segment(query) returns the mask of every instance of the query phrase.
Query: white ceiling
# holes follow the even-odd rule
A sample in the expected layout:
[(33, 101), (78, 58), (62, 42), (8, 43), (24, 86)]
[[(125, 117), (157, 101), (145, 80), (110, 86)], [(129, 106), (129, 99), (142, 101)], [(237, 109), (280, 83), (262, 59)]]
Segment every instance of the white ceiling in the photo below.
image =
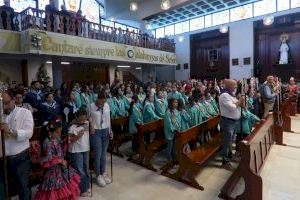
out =
[[(112, 18), (120, 20), (128, 20), (140, 22), (145, 18), (156, 14), (159, 13), (163, 12), (163, 11), (160, 6), (161, 4), (161, 0), (137, 0), (138, 4), (138, 10), (134, 12), (130, 11), (129, 7), (131, 0), (106, 0), (106, 18)], [(190, 2), (194, 2), (196, 0), (170, 0), (171, 2), (171, 8), (176, 7), (182, 4), (185, 4)]]

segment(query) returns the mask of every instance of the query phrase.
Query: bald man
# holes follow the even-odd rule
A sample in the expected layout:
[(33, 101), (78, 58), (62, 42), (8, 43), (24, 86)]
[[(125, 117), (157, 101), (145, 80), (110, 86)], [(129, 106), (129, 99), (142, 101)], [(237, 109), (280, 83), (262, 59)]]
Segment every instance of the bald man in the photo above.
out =
[(245, 106), (245, 98), (241, 96), (238, 100), (235, 96), (236, 95), (237, 83), (235, 80), (227, 79), (224, 81), (225, 87), (224, 92), (220, 95), (219, 99), (220, 111), (221, 115), (220, 124), (221, 131), (223, 135), (222, 149), (221, 153), (223, 158), (222, 162), (222, 166), (227, 169), (231, 169), (230, 158), (232, 155), (232, 138), (238, 125), (238, 122), (241, 117), (241, 108)]
[(276, 94), (274, 86), (275, 81), (273, 76), (268, 76), (265, 83), (263, 84), (261, 92), (261, 95), (264, 106), (264, 111), (263, 118), (267, 117), (270, 111), (273, 110), (275, 101), (276, 99)]

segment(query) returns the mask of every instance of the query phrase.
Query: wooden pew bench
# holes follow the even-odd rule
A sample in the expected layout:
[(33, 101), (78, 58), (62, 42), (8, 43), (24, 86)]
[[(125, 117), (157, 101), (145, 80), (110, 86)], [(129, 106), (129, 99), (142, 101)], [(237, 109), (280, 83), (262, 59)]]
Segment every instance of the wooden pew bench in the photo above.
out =
[[(268, 159), (267, 158), (272, 146), (275, 142), (280, 144), (283, 141), (278, 141), (278, 138), (283, 138), (278, 136), (276, 130), (277, 126), (274, 122), (274, 114), (269, 114), (266, 120), (262, 120), (255, 128), (249, 136), (239, 143), (240, 147), (241, 155), (241, 160), (239, 166), (228, 180), (221, 190), (221, 193), (219, 194), (219, 198), (231, 200), (235, 199), (250, 200), (263, 200), (263, 181), (260, 175), (264, 165)], [(243, 178), (245, 183), (245, 189), (243, 193), (238, 196), (234, 196), (233, 194), (235, 190), (240, 184), (240, 179)]]
[(285, 99), (287, 100), (284, 100), (280, 106), (281, 113), (282, 115), (283, 125), (282, 123), (283, 131), (288, 132), (294, 132), (291, 129), (291, 117), (289, 116), (292, 116), (293, 108), (293, 102), (289, 99)]
[[(139, 149), (138, 152), (139, 154), (138, 159), (133, 162), (135, 162), (140, 165), (154, 171), (158, 171), (153, 167), (152, 160), (155, 154), (159, 152), (165, 148), (167, 143), (164, 137), (164, 122), (161, 118), (160, 120), (158, 120), (143, 124), (142, 125), (136, 124), (137, 129)], [(144, 138), (146, 134), (152, 134), (150, 133), (155, 133), (153, 140), (149, 143), (145, 143)]]
[(121, 154), (119, 147), (120, 148), (121, 145), (131, 140), (131, 136), (129, 133), (129, 121), (128, 117), (119, 117), (121, 118), (111, 119), (111, 123), (113, 134), (114, 132), (114, 137), (111, 143), (111, 147), (109, 147), (114, 149), (109, 149), (115, 154), (121, 157), (125, 157)]
[[(176, 132), (176, 136), (175, 141), (176, 145), (177, 157), (179, 165), (179, 169), (175, 174), (171, 174), (166, 170), (163, 171), (162, 174), (168, 177), (187, 184), (197, 189), (204, 190), (204, 188), (196, 181), (196, 177), (199, 172), (208, 159), (218, 151), (221, 145), (222, 138), (221, 134), (217, 133), (217, 127), (219, 123), (220, 116), (216, 116), (212, 118), (199, 125), (192, 127), (189, 129), (182, 132)], [(206, 133), (206, 132), (210, 132), (211, 138), (207, 141), (198, 147), (195, 145), (197, 140), (199, 136)], [(190, 146), (191, 152), (187, 153), (183, 152), (184, 146), (189, 143), (194, 145)]]

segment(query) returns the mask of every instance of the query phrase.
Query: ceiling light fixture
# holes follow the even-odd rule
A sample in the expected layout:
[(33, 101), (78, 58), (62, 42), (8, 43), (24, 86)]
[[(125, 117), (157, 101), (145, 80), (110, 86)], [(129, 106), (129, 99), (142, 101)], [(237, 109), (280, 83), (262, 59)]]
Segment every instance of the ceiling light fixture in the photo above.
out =
[(170, 3), (171, 5), (170, 0), (162, 0), (161, 5), (161, 9), (166, 10), (167, 10), (171, 7)]
[(130, 68), (130, 66), (117, 65), (119, 66), (116, 67), (121, 68)]
[(184, 40), (184, 35), (179, 35), (178, 37), (178, 41), (181, 42), (185, 41)]
[(52, 61), (46, 61), (46, 64), (52, 64)]
[(72, 63), (68, 62), (61, 62), (62, 65), (70, 65)]
[(220, 32), (225, 34), (226, 33), (228, 32), (229, 28), (227, 25), (221, 25), (219, 29)]
[(130, 2), (130, 10), (132, 11), (136, 11), (138, 9), (138, 5), (136, 1), (134, 0)]
[(274, 16), (272, 15), (267, 15), (269, 16), (265, 16), (263, 19), (263, 23), (265, 26), (269, 26), (273, 24), (274, 22)]
[(151, 30), (152, 28), (151, 24), (147, 23), (145, 27), (147, 30)]
[(139, 67), (134, 68), (137, 70), (141, 70), (143, 68)]

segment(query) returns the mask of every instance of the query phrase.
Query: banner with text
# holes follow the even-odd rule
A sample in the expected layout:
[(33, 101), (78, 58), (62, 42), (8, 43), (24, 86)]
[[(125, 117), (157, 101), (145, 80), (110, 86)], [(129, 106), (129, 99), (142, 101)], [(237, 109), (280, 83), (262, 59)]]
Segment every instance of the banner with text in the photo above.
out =
[(25, 53), (44, 54), (50, 55), (65, 56), (73, 57), (90, 58), (108, 60), (121, 61), (143, 63), (155, 64), (164, 65), (177, 65), (175, 53), (170, 53), (168, 52), (150, 49), (115, 43), (73, 36), (49, 32), (41, 32), (36, 30), (30, 29), (23, 33), (22, 38), (24, 46), (22, 48)]

